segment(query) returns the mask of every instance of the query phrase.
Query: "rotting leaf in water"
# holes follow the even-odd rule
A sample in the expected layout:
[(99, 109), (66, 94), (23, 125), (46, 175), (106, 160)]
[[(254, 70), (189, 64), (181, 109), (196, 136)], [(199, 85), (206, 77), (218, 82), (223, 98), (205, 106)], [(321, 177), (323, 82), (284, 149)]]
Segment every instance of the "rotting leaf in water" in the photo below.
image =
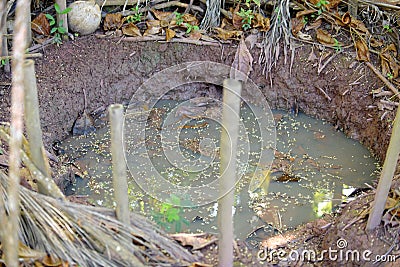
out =
[(121, 14), (107, 14), (105, 17), (103, 27), (104, 30), (107, 31), (120, 29), (123, 23)]
[(297, 182), (301, 179), (298, 177), (294, 176), (287, 173), (285, 173), (283, 174), (276, 179), (276, 181), (281, 182)]
[(50, 35), (50, 26), (48, 21), (44, 13), (40, 13), (31, 23), (31, 29), (37, 33), (43, 35), (47, 36)]
[(170, 235), (170, 237), (179, 242), (184, 246), (191, 246), (194, 248), (191, 250), (197, 250), (207, 246), (219, 240), (215, 237), (211, 235), (207, 234), (192, 234), (180, 233), (178, 234), (174, 234)]
[(242, 38), (239, 45), (237, 50), (236, 51), (235, 57), (230, 73), (230, 78), (245, 82), (247, 81), (249, 75), (252, 70), (252, 68), (253, 58), (246, 45), (244, 38)]
[(75, 135), (86, 135), (90, 133), (95, 131), (94, 122), (93, 118), (89, 115), (88, 115), (86, 111), (82, 111), (84, 112), (79, 116), (78, 117), (75, 122), (72, 129), (72, 134)]

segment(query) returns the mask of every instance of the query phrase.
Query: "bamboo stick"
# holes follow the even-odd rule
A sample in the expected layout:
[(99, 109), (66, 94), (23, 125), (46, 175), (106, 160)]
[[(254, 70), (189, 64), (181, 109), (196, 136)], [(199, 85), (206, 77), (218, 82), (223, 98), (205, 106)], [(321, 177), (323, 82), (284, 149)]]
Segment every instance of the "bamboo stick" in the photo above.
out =
[[(0, 0), (0, 56), (8, 56), (9, 52), (8, 51), (8, 40), (6, 22), (7, 15), (6, 6), (6, 0)], [(4, 70), (7, 74), (11, 72), (9, 61), (6, 61), (4, 65)]]
[(20, 149), (22, 144), (23, 130), (23, 121), (24, 81), (24, 71), (23, 67), (26, 47), (27, 27), (25, 16), (25, 11), (30, 5), (30, 0), (18, 0), (16, 8), (15, 25), (14, 29), (15, 35), (13, 41), (13, 58), (12, 67), (13, 71), (12, 80), (11, 107), (11, 112), (10, 141), (9, 146), (10, 150), (9, 159), (9, 182), (7, 190), (8, 213), (5, 238), (1, 241), (4, 243), (5, 265), (11, 267), (15, 267), (19, 266), (18, 255), (18, 234), (20, 210), (19, 188), (20, 176)]
[(400, 151), (400, 107), (398, 107), (393, 127), (391, 136), (384, 163), (380, 177), (373, 204), (372, 209), (369, 216), (366, 228), (368, 230), (373, 230), (380, 224), (387, 199), (390, 189), (391, 184), (396, 168), (399, 157)]
[[(57, 13), (56, 18), (57, 16), (57, 25), (60, 25), (61, 19), (63, 23), (62, 26), (63, 27), (64, 27), (66, 31), (66, 33), (68, 33), (69, 29), (68, 27), (67, 14), (61, 14)], [(65, 10), (67, 8), (66, 1), (67, 0), (56, 0), (55, 2), (58, 4), (61, 11)], [(68, 39), (68, 34), (66, 34), (64, 35), (63, 36), (64, 40)]]
[(222, 123), (223, 129), (221, 133), (221, 154), (220, 171), (221, 175), (220, 186), (220, 196), (222, 196), (218, 201), (218, 226), (220, 235), (219, 244), (219, 267), (229, 267), (233, 265), (233, 244), (234, 240), (233, 235), (233, 230), (232, 209), (234, 202), (234, 189), (236, 181), (236, 162), (238, 135), (239, 131), (240, 98), (242, 86), (241, 82), (231, 79), (225, 79), (223, 85), (223, 104)]
[[(25, 89), (25, 97), (24, 101), (25, 107), (25, 120), (27, 135), (29, 142), (29, 148), (32, 161), (43, 175), (50, 178), (51, 176), (50, 168), (48, 160), (46, 156), (43, 142), (42, 137), (42, 131), (40, 126), (39, 105), (36, 81), (34, 65), (34, 61), (30, 59), (31, 60), (26, 60), (24, 65), (25, 77), (24, 83)], [(40, 183), (38, 183), (38, 192), (49, 196), (51, 194), (46, 190), (47, 186)]]
[(114, 104), (109, 107), (109, 112), (111, 128), (111, 145), (112, 165), (114, 196), (116, 204), (116, 215), (118, 220), (125, 224), (129, 224), (129, 210), (128, 189), (126, 173), (126, 167), (124, 155), (123, 140), (123, 106), (120, 104)]
[[(27, 58), (38, 58), (43, 56), (43, 54), (39, 53), (26, 53), (25, 56)], [(12, 61), (12, 56), (0, 56), (0, 60), (3, 59), (11, 59)]]

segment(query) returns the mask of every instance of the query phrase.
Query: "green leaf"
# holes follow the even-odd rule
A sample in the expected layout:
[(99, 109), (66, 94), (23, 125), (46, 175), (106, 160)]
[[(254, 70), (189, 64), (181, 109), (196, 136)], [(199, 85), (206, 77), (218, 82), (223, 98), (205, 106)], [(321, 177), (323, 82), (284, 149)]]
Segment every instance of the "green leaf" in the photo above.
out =
[(179, 197), (173, 194), (171, 194), (170, 197), (171, 203), (174, 205), (180, 205), (180, 201), (181, 202)]
[(45, 14), (45, 17), (50, 20), (55, 20), (53, 16), (49, 14)]
[(261, 1), (259, 0), (253, 0), (254, 3), (259, 7), (260, 7)]
[(54, 7), (56, 12), (59, 13), (61, 12), (60, 7), (56, 2), (54, 5)]
[(54, 33), (59, 29), (55, 27), (51, 29), (51, 33)]
[(170, 222), (178, 221), (180, 220), (179, 211), (178, 209), (173, 208), (171, 209), (170, 209), (167, 215), (167, 221)]
[(61, 34), (65, 34), (66, 32), (66, 28), (62, 27), (58, 27), (58, 32)]
[(69, 7), (65, 9), (62, 11), (58, 13), (60, 14), (66, 14), (72, 10), (73, 9)]
[(160, 213), (164, 214), (165, 213), (170, 209), (172, 208), (172, 205), (171, 205), (167, 203), (163, 203), (161, 206), (160, 211)]

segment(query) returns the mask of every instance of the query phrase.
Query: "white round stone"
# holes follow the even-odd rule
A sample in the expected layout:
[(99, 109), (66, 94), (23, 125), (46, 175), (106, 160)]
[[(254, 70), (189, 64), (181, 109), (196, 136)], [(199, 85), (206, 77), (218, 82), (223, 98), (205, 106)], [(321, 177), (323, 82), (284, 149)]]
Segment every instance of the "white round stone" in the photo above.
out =
[(85, 1), (77, 1), (70, 4), (69, 6), (72, 10), (68, 14), (68, 24), (71, 31), (76, 32), (82, 35), (92, 34), (99, 26), (101, 21), (101, 12), (99, 6), (93, 2)]

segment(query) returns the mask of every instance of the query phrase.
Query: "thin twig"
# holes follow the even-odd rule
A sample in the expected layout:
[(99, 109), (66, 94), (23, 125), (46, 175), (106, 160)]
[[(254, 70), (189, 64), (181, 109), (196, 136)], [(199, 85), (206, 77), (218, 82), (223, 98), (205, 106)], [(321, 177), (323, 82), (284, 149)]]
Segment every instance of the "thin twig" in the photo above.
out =
[[(35, 53), (29, 54), (29, 53), (24, 55), (26, 56), (24, 57), (29, 58), (38, 58), (43, 57), (43, 54), (39, 53)], [(12, 56), (0, 56), (0, 60), (7, 59), (12, 59)]]
[[(196, 40), (185, 38), (174, 38), (168, 41), (165, 40), (165, 36), (143, 36), (141, 37), (126, 37), (121, 39), (121, 41), (141, 42), (146, 41), (154, 41), (170, 43), (185, 43), (189, 44), (213, 46), (219, 47), (221, 45), (217, 42), (212, 42)], [(97, 37), (101, 38), (104, 36), (99, 36)]]
[(322, 57), (320, 58), (318, 66), (318, 70), (317, 71), (318, 75), (322, 72), (325, 67), (338, 55), (338, 53), (334, 53), (330, 58), (326, 60), (324, 64), (321, 66), (322, 61)]
[(332, 101), (332, 98), (321, 88), (317, 86), (315, 87), (321, 91), (319, 92), (323, 92), (322, 93), (329, 102)]
[(399, 93), (399, 91), (395, 88), (393, 84), (388, 81), (374, 65), (369, 62), (365, 62), (365, 63), (381, 80), (398, 98), (400, 98)]

